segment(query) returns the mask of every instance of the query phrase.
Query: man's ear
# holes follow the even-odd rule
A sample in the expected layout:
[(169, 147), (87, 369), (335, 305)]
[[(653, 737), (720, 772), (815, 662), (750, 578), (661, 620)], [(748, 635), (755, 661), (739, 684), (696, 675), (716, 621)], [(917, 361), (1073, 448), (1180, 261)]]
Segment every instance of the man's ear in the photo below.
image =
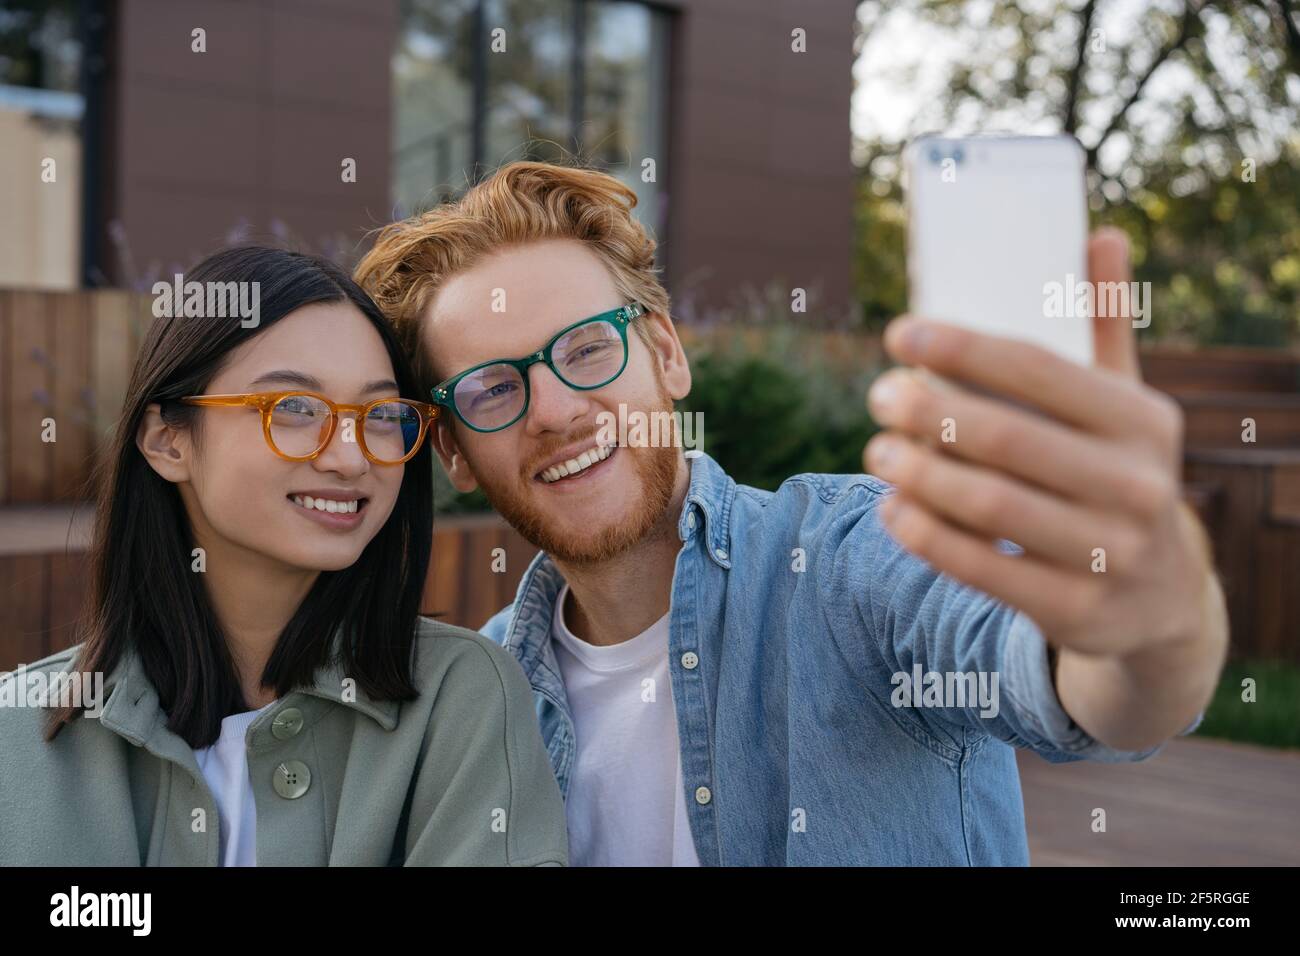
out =
[(135, 440), (137, 447), (155, 472), (168, 481), (178, 483), (190, 480), (191, 474), (190, 456), (192, 447), (188, 431), (170, 426), (162, 419), (160, 405), (152, 402), (147, 407), (137, 429)]
[(430, 434), (434, 449), (451, 481), (456, 490), (462, 493), (469, 493), (479, 486), (468, 466), (466, 459), (458, 444), (452, 423), (446, 418), (440, 417), (434, 424)]
[(650, 335), (652, 359), (658, 363), (663, 376), (665, 386), (671, 398), (676, 401), (685, 398), (691, 390), (691, 374), (689, 365), (675, 327), (669, 316), (655, 312), (643, 317)]

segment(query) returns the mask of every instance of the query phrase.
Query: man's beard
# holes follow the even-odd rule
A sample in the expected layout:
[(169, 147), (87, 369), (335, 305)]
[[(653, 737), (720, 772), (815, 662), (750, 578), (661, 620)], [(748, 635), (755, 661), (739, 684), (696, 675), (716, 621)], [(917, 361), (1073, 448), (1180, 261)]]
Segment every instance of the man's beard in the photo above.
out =
[[(614, 455), (630, 455), (640, 486), (627, 488), (627, 498), (640, 503), (627, 519), (592, 534), (575, 533), (555, 527), (518, 488), (516, 484), (483, 474), (469, 461), (471, 470), (490, 503), (521, 536), (556, 560), (573, 565), (600, 563), (619, 555), (645, 538), (664, 516), (673, 495), (681, 452), (677, 447), (620, 447)], [(658, 411), (672, 412), (672, 400), (661, 386)], [(571, 436), (547, 450), (546, 455), (576, 442)], [(522, 473), (517, 477), (526, 484), (533, 481), (533, 473)], [(589, 437), (594, 442), (597, 433), (594, 428)]]

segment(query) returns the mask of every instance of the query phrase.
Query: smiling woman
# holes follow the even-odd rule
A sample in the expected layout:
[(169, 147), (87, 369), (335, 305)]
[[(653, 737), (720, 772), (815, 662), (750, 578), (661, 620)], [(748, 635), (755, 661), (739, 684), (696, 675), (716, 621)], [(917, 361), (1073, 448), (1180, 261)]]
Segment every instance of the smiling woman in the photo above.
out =
[(331, 262), (278, 250), (245, 246), (215, 254), (189, 274), (194, 283), (252, 283), (261, 289), (260, 325), (250, 328), (236, 316), (161, 316), (143, 343), (102, 477), (92, 558), (93, 588), (80, 644), (26, 669), (44, 675), (100, 674), (106, 699), (36, 709), (0, 708), (6, 772), (0, 776), (0, 865), (537, 864), (566, 862), (563, 808), (533, 715), (529, 687), (513, 658), (484, 638), (418, 616), (430, 556), (432, 529), (431, 455), (425, 437), (438, 408), (415, 399), (414, 377), (387, 323), (366, 295)]

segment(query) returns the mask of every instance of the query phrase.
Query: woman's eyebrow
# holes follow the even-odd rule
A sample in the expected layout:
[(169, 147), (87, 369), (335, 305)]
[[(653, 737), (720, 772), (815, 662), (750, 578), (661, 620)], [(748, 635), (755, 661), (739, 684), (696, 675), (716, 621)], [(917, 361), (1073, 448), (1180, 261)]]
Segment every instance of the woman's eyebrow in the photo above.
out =
[(250, 382), (250, 387), (271, 382), (283, 382), (289, 384), (318, 390), (322, 387), (320, 381), (314, 377), (301, 372), (292, 370), (280, 369), (262, 374)]
[[(252, 380), (250, 387), (273, 382), (282, 382), (293, 386), (307, 388), (319, 391), (323, 390), (321, 382), (313, 376), (297, 371), (285, 369), (281, 369), (265, 373)], [(360, 394), (391, 390), (399, 390), (398, 382), (390, 378), (370, 381), (360, 389)]]

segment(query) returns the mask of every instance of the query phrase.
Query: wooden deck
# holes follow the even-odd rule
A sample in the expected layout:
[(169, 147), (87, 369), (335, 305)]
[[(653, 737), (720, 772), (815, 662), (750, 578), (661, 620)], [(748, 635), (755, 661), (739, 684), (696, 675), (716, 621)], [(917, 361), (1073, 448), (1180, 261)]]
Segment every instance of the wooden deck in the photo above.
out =
[[(1300, 865), (1300, 751), (1283, 751), (1199, 738), (1177, 738), (1150, 760), (1131, 764), (1076, 763), (1053, 766), (1030, 752), (1019, 753), (1031, 863), (1036, 866), (1139, 866)], [(1107, 833), (1092, 833), (1093, 808), (1106, 810)]]

